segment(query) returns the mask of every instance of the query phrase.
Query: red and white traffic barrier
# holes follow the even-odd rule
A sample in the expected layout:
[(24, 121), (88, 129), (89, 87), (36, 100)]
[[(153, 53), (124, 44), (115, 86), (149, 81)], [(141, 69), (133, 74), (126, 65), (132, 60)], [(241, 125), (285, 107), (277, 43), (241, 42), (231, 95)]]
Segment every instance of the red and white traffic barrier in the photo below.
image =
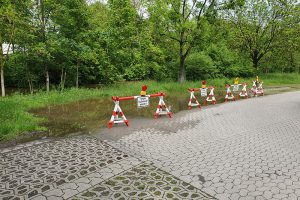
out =
[(189, 89), (188, 89), (190, 93), (190, 98), (188, 104), (188, 108), (191, 109), (193, 108), (191, 107), (197, 107), (201, 109), (201, 104), (200, 104), (195, 96), (195, 91), (200, 91), (200, 88), (191, 88)]
[[(113, 100), (115, 104), (114, 108), (110, 121), (108, 123), (108, 128), (112, 128), (113, 124), (121, 124), (123, 123), (127, 125), (125, 126), (129, 126), (128, 120), (127, 119), (122, 111), (121, 107), (119, 102), (123, 100), (127, 100), (134, 99), (131, 97), (120, 97), (122, 98), (116, 97), (112, 97), (112, 101)], [(121, 119), (119, 118), (119, 114), (121, 115)]]
[(234, 92), (238, 92), (241, 85), (242, 84), (234, 84), (230, 86), (234, 89), (231, 90)]
[(235, 101), (235, 99), (234, 95), (231, 90), (231, 85), (227, 84), (226, 84), (225, 88), (226, 88), (225, 102), (227, 102), (229, 100)]
[(239, 100), (240, 98), (241, 97), (248, 98), (247, 88), (248, 84), (249, 83), (242, 83), (242, 87), (243, 87), (241, 91), (238, 96)]
[(252, 81), (253, 85), (252, 83), (252, 89), (251, 87), (250, 92), (252, 96), (256, 96), (257, 90), (256, 81), (254, 80)]
[(239, 84), (239, 78), (237, 78), (239, 77), (235, 78), (234, 83), (235, 84), (231, 85), (233, 87), (232, 91), (234, 92), (238, 92), (239, 90), (239, 86), (240, 88), (241, 84)]
[(167, 107), (165, 103), (163, 97), (166, 95), (163, 93), (158, 93), (156, 94), (151, 94), (150, 97), (154, 97), (158, 96), (159, 97), (159, 101), (156, 112), (154, 113), (154, 117), (157, 118), (162, 115), (167, 115), (171, 118), (172, 117), (172, 113)]
[[(154, 113), (154, 117), (157, 118), (161, 115), (167, 115), (171, 118), (173, 113), (168, 109), (165, 103), (163, 98), (165, 94), (160, 92), (159, 93), (147, 95), (135, 96), (119, 97), (113, 96), (112, 99), (115, 104), (113, 112), (110, 120), (108, 123), (108, 128), (112, 128), (114, 123), (115, 124), (124, 124), (129, 127), (129, 122), (125, 116), (120, 106), (120, 101), (131, 100), (138, 99), (139, 103), (139, 107), (145, 107), (149, 105), (149, 103), (148, 98), (159, 97), (159, 101), (156, 112)], [(142, 90), (141, 94), (146, 94), (146, 90)]]
[(207, 93), (206, 80), (203, 80), (202, 83), (202, 85), (200, 89), (201, 97), (207, 97)]
[(208, 89), (210, 89), (210, 92), (206, 99), (204, 101), (204, 105), (207, 105), (207, 102), (212, 102), (213, 105), (217, 104), (216, 103), (216, 99), (214, 95), (214, 91), (215, 87), (213, 86), (209, 86)]
[(256, 93), (257, 97), (259, 95), (263, 96), (264, 95), (263, 82), (259, 82), (258, 85)]

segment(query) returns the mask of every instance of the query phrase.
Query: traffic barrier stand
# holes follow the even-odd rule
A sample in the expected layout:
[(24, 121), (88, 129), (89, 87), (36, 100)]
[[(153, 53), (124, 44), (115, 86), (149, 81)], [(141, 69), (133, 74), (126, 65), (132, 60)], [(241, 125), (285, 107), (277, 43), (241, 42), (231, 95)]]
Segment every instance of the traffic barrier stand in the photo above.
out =
[(227, 102), (229, 100), (235, 101), (235, 98), (231, 90), (231, 85), (227, 84), (226, 84), (225, 88), (226, 86), (226, 91), (225, 102)]
[(195, 96), (195, 91), (200, 91), (200, 89), (198, 88), (192, 88), (188, 89), (190, 93), (190, 97), (188, 105), (189, 110), (190, 109), (192, 109), (192, 107), (197, 107), (201, 109), (201, 104), (200, 104)]
[(264, 93), (263, 86), (263, 82), (261, 81), (259, 81), (259, 77), (257, 76), (256, 75), (256, 80), (251, 81), (253, 82), (253, 83), (252, 87), (250, 91), (253, 96), (257, 97), (258, 95), (262, 95), (263, 97)]
[(138, 107), (139, 108), (145, 107), (149, 106), (149, 98), (158, 97), (159, 97), (159, 101), (156, 112), (154, 113), (154, 117), (157, 118), (161, 115), (168, 115), (171, 119), (172, 115), (172, 112), (167, 108), (163, 98), (165, 94), (161, 92), (154, 94), (146, 95), (147, 86), (144, 85), (140, 94), (140, 96), (133, 96), (119, 97), (113, 96), (112, 99), (115, 105), (114, 108), (112, 115), (109, 122), (108, 123), (108, 128), (112, 128), (114, 124), (124, 124), (129, 127), (129, 122), (125, 116), (120, 106), (120, 101), (130, 100), (134, 100), (137, 99)]
[(233, 91), (234, 92), (238, 92), (239, 90), (239, 86), (240, 88), (241, 84), (239, 84), (239, 78), (235, 78), (234, 83), (235, 84), (231, 85), (233, 88), (232, 92)]
[(258, 82), (258, 88), (257, 86), (256, 96), (260, 95), (263, 96), (264, 96), (263, 83), (264, 82)]
[[(127, 125), (125, 126), (129, 126), (129, 123), (127, 119), (122, 111), (122, 110), (119, 103), (119, 97), (112, 97), (112, 101), (113, 100), (115, 104), (114, 108), (110, 121), (108, 123), (108, 128), (112, 128), (113, 124), (121, 124), (123, 123)], [(119, 118), (119, 114), (121, 115), (121, 119)], [(124, 100), (126, 99), (121, 99)]]
[(213, 86), (209, 86), (208, 89), (210, 89), (210, 92), (206, 99), (204, 101), (204, 105), (207, 105), (207, 102), (212, 102), (213, 105), (217, 104), (216, 103), (216, 99), (214, 95), (214, 91), (215, 87)]
[(159, 96), (157, 97), (159, 97), (159, 101), (156, 112), (154, 113), (154, 117), (157, 119), (159, 116), (164, 115), (168, 115), (170, 119), (171, 118), (173, 113), (168, 109), (165, 103), (163, 97), (164, 99), (165, 94), (163, 93), (159, 93), (155, 94), (149, 96), (151, 97)]
[(256, 81), (254, 80), (252, 81), (253, 85), (252, 83), (252, 88), (250, 89), (250, 93), (252, 96), (256, 96), (257, 92), (257, 90)]
[(207, 97), (207, 93), (206, 80), (203, 80), (202, 83), (202, 85), (200, 89), (201, 97)]
[(247, 99), (248, 98), (247, 87), (248, 83), (242, 83), (242, 87), (243, 87), (241, 91), (238, 96), (239, 100), (241, 96), (242, 97), (243, 97)]

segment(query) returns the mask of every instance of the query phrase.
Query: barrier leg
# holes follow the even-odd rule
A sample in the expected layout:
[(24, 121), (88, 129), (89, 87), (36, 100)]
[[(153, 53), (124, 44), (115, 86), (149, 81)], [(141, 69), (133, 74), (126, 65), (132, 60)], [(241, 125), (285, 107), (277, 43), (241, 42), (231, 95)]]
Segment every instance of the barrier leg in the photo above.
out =
[(214, 95), (212, 98), (212, 104), (215, 105), (216, 104), (216, 100)]
[[(194, 94), (194, 91), (190, 91), (191, 94), (190, 97), (188, 105), (188, 109), (192, 109), (192, 107), (196, 107), (196, 106), (201, 109), (201, 105), (196, 98)], [(194, 99), (194, 103), (192, 102)]]
[(154, 118), (156, 119), (161, 115), (167, 115), (171, 118), (172, 116), (172, 112), (170, 112), (165, 103), (163, 99), (163, 96), (160, 96), (159, 99), (159, 103), (157, 107), (156, 112), (154, 114)]
[[(127, 119), (122, 111), (121, 107), (119, 105), (119, 101), (115, 101), (115, 105), (110, 121), (108, 123), (108, 128), (112, 128), (114, 123), (115, 124), (123, 123), (127, 126), (129, 126), (129, 123)], [(119, 117), (119, 113), (122, 118), (121, 120)]]

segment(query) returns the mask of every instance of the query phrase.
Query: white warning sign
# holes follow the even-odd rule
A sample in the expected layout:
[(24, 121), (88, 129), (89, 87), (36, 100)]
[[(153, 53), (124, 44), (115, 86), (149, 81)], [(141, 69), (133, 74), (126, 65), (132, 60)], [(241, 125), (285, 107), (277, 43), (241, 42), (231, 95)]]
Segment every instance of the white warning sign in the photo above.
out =
[(235, 84), (234, 86), (233, 84), (233, 91), (235, 92), (239, 91), (239, 84)]
[(207, 88), (202, 88), (200, 89), (201, 95), (202, 97), (206, 97), (207, 95)]
[(148, 107), (149, 105), (149, 97), (138, 97), (137, 100), (137, 104), (138, 108)]

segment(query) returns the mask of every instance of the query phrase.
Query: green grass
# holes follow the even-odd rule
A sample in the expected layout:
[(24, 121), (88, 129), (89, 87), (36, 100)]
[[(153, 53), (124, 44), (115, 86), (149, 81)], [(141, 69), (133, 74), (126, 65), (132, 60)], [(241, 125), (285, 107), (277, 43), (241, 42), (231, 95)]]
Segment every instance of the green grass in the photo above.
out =
[[(39, 125), (46, 120), (34, 116), (29, 111), (33, 109), (44, 107), (51, 105), (63, 104), (80, 100), (96, 98), (110, 98), (113, 96), (138, 95), (141, 89), (141, 84), (146, 84), (148, 87), (147, 93), (155, 93), (160, 91), (165, 92), (168, 94), (174, 94), (185, 93), (188, 88), (197, 87), (201, 87), (201, 81), (196, 81), (194, 82), (188, 81), (182, 84), (175, 82), (166, 82), (144, 81), (139, 82), (127, 82), (119, 83), (97, 89), (69, 89), (62, 92), (56, 91), (52, 91), (48, 93), (42, 91), (32, 95), (15, 94), (11, 96), (0, 99), (0, 141), (5, 141), (14, 139), (20, 134), (36, 130), (45, 130), (46, 128)], [(300, 74), (266, 74), (261, 77), (266, 86), (275, 86), (296, 84), (300, 84)], [(207, 85), (212, 85), (216, 86), (216, 90), (224, 90), (224, 85), (227, 83), (233, 83), (233, 79), (221, 78), (223, 79), (217, 79), (207, 80)], [(252, 83), (250, 79), (245, 79), (241, 78), (239, 82), (248, 82), (250, 87)]]

